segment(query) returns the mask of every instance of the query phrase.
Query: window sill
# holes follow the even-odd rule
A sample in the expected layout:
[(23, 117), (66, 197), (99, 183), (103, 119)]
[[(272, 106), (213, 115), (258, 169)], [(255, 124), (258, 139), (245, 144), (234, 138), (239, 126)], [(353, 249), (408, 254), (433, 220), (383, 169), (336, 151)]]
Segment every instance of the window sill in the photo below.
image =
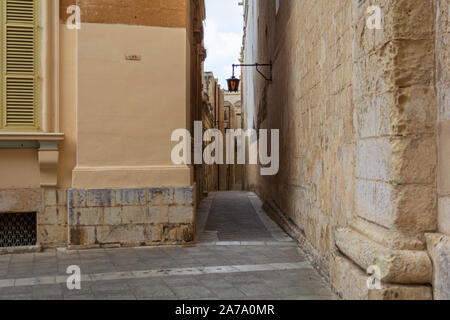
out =
[(36, 132), (24, 133), (0, 132), (0, 142), (15, 142), (19, 141), (34, 142), (58, 142), (64, 140), (64, 133), (44, 133)]
[(11, 132), (0, 132), (0, 149), (58, 149), (59, 143), (64, 140), (64, 133), (52, 133), (30, 132), (23, 132), (19, 133)]

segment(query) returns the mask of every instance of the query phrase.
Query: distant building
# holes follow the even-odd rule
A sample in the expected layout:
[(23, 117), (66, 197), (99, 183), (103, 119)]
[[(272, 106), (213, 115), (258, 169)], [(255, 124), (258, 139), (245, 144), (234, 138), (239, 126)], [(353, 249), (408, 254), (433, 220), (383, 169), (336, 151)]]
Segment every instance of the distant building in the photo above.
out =
[[(240, 90), (237, 92), (232, 92), (224, 91), (224, 100), (225, 112), (227, 119), (227, 124), (229, 128), (234, 130), (243, 129), (242, 117), (241, 98), (241, 92)], [(237, 164), (237, 139), (235, 139), (235, 164), (229, 165), (227, 167), (227, 175), (228, 179), (227, 186), (227, 190), (243, 190), (244, 186), (243, 183), (244, 165)]]
[[(205, 72), (204, 75), (203, 94), (204, 100), (202, 114), (203, 132), (212, 129), (218, 128), (218, 124), (217, 120), (218, 112), (222, 109), (221, 105), (223, 101), (220, 86), (217, 81), (212, 72)], [(217, 164), (211, 165), (203, 164), (202, 168), (203, 172), (202, 176), (203, 180), (203, 186), (202, 190), (205, 195), (210, 192), (219, 190), (219, 173)], [(207, 144), (205, 141), (202, 148), (206, 148)]]

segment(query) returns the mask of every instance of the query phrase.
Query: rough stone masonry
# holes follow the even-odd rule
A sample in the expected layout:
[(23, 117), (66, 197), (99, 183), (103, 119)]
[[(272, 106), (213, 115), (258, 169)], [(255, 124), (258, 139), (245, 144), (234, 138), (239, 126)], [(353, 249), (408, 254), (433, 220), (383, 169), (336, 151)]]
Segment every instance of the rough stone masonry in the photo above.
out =
[[(254, 118), (246, 119), (247, 124), (266, 129), (280, 129), (280, 173), (272, 177), (259, 177), (257, 167), (247, 166), (247, 185), (264, 199), (266, 208), (312, 255), (316, 263), (330, 278), (334, 289), (343, 299), (449, 299), (449, 251), (448, 246), (450, 213), (449, 126), (449, 89), (448, 0), (399, 0), (281, 1), (278, 9), (273, 1), (247, 0), (246, 5), (244, 51), (244, 63), (273, 61), (273, 83), (268, 83), (257, 74), (246, 70), (243, 77), (245, 109), (254, 111)], [(370, 29), (367, 23), (369, 6), (379, 6), (382, 14), (382, 29)], [(378, 267), (381, 272), (381, 289), (372, 290), (367, 285), (369, 267)]]
[(150, 188), (152, 189), (78, 190), (67, 190), (68, 209), (69, 247), (122, 246), (152, 245), (159, 244), (178, 244), (193, 241), (195, 229), (193, 188)]

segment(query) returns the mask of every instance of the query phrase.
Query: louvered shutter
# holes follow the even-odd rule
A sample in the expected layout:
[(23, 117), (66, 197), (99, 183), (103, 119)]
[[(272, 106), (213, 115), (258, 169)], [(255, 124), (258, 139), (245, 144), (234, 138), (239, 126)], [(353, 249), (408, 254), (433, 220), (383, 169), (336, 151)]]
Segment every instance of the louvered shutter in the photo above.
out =
[(2, 50), (3, 54), (2, 83), (2, 123), (4, 129), (20, 129), (29, 130), (38, 129), (38, 96), (37, 83), (38, 85), (37, 68), (37, 0), (2, 0), (3, 4), (2, 25)]

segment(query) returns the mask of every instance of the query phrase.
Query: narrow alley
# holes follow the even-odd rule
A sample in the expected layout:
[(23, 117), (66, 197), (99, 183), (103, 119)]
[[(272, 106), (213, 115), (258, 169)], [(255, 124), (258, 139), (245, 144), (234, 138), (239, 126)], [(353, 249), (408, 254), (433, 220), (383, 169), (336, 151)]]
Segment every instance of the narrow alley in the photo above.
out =
[[(198, 241), (196, 245), (111, 249), (99, 249), (76, 251), (49, 249), (39, 253), (0, 256), (0, 299), (41, 299), (45, 300), (66, 299), (129, 299), (173, 300), (182, 299), (224, 299), (275, 300), (293, 299), (300, 300), (324, 300), (332, 298), (329, 285), (310, 264), (295, 242), (284, 233), (265, 213), (261, 207), (262, 203), (255, 194), (247, 192), (214, 192), (200, 204), (197, 222)], [(68, 290), (67, 283), (69, 266), (79, 266), (81, 271), (81, 290)]]
[[(167, 305), (185, 305), (181, 300), (266, 300), (345, 300), (450, 300), (450, 30), (450, 0), (211, 0), (1, 0), (0, 13), (0, 300), (174, 300)], [(273, 318), (280, 319), (291, 310), (280, 308)], [(178, 320), (187, 314), (168, 311)], [(166, 304), (156, 301), (153, 311)]]

